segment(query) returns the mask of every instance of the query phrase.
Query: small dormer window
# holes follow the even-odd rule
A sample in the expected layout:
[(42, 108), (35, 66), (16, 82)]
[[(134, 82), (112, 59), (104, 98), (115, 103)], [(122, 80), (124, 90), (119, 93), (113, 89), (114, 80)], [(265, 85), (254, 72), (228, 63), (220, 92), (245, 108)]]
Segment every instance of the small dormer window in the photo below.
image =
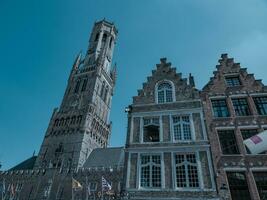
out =
[(228, 76), (230, 77), (225, 77), (225, 80), (228, 87), (240, 86), (241, 84), (239, 77), (240, 76)]
[(157, 88), (157, 99), (158, 103), (173, 102), (173, 89), (172, 85), (168, 82), (163, 82), (159, 84)]

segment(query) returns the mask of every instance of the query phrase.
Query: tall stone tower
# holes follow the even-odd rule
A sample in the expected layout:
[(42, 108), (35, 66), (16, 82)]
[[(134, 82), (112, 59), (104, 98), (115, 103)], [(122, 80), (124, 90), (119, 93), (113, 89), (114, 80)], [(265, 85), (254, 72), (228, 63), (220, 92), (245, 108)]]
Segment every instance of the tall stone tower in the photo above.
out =
[(53, 113), (50, 121), (37, 159), (35, 164), (35, 168), (76, 168), (82, 167), (88, 156), (94, 148), (103, 148), (107, 147), (109, 141), (111, 130), (111, 124), (109, 120), (109, 116), (116, 76), (116, 67), (111, 67), (114, 48), (115, 43), (118, 32), (113, 23), (103, 20), (95, 23), (90, 37), (88, 49), (85, 56), (80, 53), (75, 60), (70, 74), (64, 96), (60, 107), (55, 109)]

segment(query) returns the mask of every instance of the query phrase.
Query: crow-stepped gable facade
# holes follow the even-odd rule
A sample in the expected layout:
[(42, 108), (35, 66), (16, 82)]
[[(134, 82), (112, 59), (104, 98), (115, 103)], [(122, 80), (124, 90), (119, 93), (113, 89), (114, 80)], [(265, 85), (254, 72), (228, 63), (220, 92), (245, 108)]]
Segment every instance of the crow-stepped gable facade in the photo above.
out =
[(259, 80), (255, 79), (254, 75), (247, 72), (247, 68), (242, 68), (239, 63), (235, 63), (233, 58), (228, 58), (227, 54), (222, 54), (213, 76), (205, 87), (203, 88), (202, 95), (204, 110), (213, 157), (214, 166), (217, 177), (216, 179), (219, 192), (222, 198), (237, 200), (262, 200), (267, 198), (267, 154), (251, 155), (244, 146), (243, 141), (267, 129), (267, 87)]
[(215, 184), (210, 151), (203, 115), (203, 110), (198, 90), (195, 87), (193, 78), (190, 74), (189, 80), (182, 78), (182, 74), (177, 72), (165, 58), (162, 58), (156, 69), (152, 71), (152, 76), (147, 77), (147, 82), (143, 84), (143, 88), (138, 91), (138, 96), (133, 97), (133, 102), (128, 109), (128, 128), (126, 145), (125, 164), (125, 181), (124, 186), (130, 197), (134, 199), (155, 199), (159, 200), (168, 199), (216, 199), (216, 188)]

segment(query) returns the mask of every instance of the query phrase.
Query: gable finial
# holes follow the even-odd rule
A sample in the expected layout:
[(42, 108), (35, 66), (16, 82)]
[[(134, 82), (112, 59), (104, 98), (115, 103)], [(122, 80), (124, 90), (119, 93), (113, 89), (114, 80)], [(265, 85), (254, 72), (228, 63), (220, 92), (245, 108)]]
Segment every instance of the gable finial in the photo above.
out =
[(189, 75), (189, 85), (193, 87), (195, 87), (195, 83), (194, 78), (190, 72)]

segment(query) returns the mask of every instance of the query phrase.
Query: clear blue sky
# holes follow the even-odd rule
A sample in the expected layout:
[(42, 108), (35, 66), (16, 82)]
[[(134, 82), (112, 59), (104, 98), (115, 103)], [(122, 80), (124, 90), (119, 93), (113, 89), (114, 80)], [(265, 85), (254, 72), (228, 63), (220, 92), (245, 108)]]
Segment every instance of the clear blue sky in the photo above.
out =
[(180, 72), (186, 77), (190, 71), (195, 76), (197, 87), (202, 88), (212, 74), (220, 54), (226, 52), (244, 67), (248, 68), (249, 72), (255, 73), (256, 77), (266, 83), (267, 61), (267, 1), (263, 0), (148, 0), (57, 0), (49, 0), (43, 1), (29, 0), (25, 1), (17, 0), (0, 0), (0, 95), (0, 159), (4, 169), (10, 168), (21, 161), (31, 156), (34, 150), (38, 151), (54, 107), (59, 106), (65, 89), (68, 76), (75, 56), (81, 50), (85, 53), (93, 22), (105, 18), (115, 23), (119, 30), (119, 35), (114, 58), (118, 67), (118, 79), (114, 96), (111, 117), (113, 124), (111, 146), (121, 146), (125, 144), (126, 126), (126, 115), (123, 109), (132, 102), (132, 96), (134, 96), (161, 57), (167, 57)]

